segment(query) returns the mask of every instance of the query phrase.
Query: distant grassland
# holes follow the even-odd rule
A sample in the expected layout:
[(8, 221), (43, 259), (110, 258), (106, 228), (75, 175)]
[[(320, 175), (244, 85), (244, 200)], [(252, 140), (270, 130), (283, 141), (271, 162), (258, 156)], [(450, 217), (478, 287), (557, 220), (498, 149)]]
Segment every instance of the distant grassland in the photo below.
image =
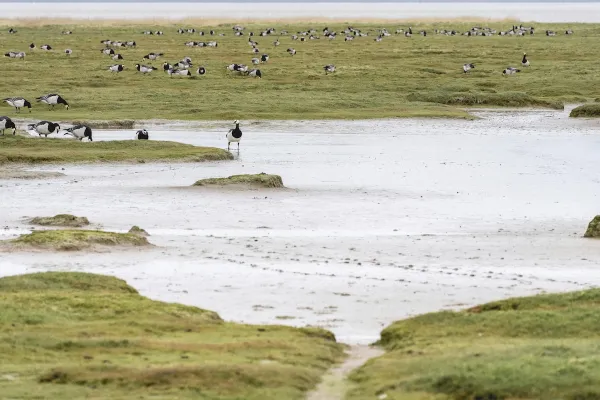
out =
[[(528, 106), (559, 108), (563, 102), (584, 102), (600, 96), (600, 88), (597, 84), (600, 68), (596, 55), (600, 53), (600, 24), (534, 24), (537, 35), (521, 37), (450, 37), (433, 34), (435, 28), (464, 31), (475, 25), (486, 25), (499, 31), (510, 29), (513, 21), (468, 23), (463, 21), (336, 23), (319, 22), (307, 23), (272, 22), (240, 23), (246, 27), (244, 36), (233, 36), (232, 23), (209, 26), (196, 22), (151, 25), (147, 20), (136, 25), (129, 21), (80, 25), (17, 21), (1, 28), (0, 51), (26, 51), (25, 61), (0, 56), (0, 97), (23, 96), (34, 103), (32, 114), (22, 113), (23, 117), (68, 121), (76, 119), (97, 120), (181, 119), (187, 120), (367, 118), (390, 117), (469, 117), (463, 107)], [(233, 63), (251, 64), (252, 53), (245, 34), (254, 31), (260, 53), (270, 54), (269, 63), (260, 65), (263, 80), (239, 76), (226, 70), (226, 65)], [(203, 65), (208, 73), (195, 79), (169, 78), (161, 69), (162, 61), (175, 62), (189, 55), (196, 66)], [(137, 49), (121, 49), (126, 70), (117, 76), (106, 69), (116, 62), (101, 53), (103, 39), (137, 41)], [(69, 111), (59, 107), (53, 112), (34, 101), (35, 97), (51, 92), (59, 92), (72, 106)], [(320, 33), (325, 26), (339, 32), (349, 25), (370, 34), (345, 43), (343, 33), (331, 42)], [(165, 57), (151, 64), (160, 68), (147, 76), (137, 73), (133, 67), (149, 52), (163, 52)], [(278, 34), (283, 28), (291, 34), (314, 27), (321, 39), (302, 42)], [(523, 52), (527, 52), (532, 66), (513, 76), (502, 76), (502, 70), (508, 66), (519, 67)], [(190, 27), (207, 32), (213, 29), (226, 37), (176, 33), (179, 27)], [(188, 40), (199, 41), (218, 40), (218, 48), (190, 48), (183, 45)], [(411, 38), (393, 34), (396, 29), (412, 26), (415, 35)], [(393, 35), (378, 43), (374, 41), (377, 30), (384, 27)], [(273, 26), (278, 33), (265, 37), (257, 36), (260, 30)], [(338, 72), (326, 76), (323, 70), (324, 64), (335, 64)], [(463, 63), (474, 63), (477, 67), (468, 74), (461, 73)], [(165, 31), (163, 36), (142, 35), (145, 29)], [(544, 29), (556, 30), (558, 37), (545, 37)], [(50, 44), (55, 49), (49, 53), (39, 49), (42, 44)], [(14, 111), (4, 104), (3, 115), (13, 115)], [(293, 46), (298, 54), (292, 57), (285, 50)], [(563, 35), (568, 27), (576, 32), (572, 37)], [(416, 34), (421, 28), (428, 31), (427, 38)], [(66, 47), (74, 50), (71, 58), (64, 55)], [(278, 36), (282, 45), (274, 47), (272, 43)], [(73, 30), (73, 35), (61, 35), (65, 29)], [(31, 52), (28, 46), (32, 41), (38, 48)], [(8, 27), (16, 29), (18, 33), (8, 34)]]

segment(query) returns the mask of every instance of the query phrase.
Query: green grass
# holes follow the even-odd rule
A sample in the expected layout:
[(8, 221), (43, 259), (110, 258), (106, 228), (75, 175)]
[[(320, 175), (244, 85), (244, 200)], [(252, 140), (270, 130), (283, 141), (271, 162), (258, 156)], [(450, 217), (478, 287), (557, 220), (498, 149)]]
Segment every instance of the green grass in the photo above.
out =
[(134, 140), (98, 142), (84, 142), (51, 138), (41, 138), (6, 135), (0, 137), (0, 165), (8, 163), (67, 163), (84, 162), (179, 161), (187, 161), (191, 162), (202, 161), (228, 160), (234, 158), (228, 151), (210, 147), (199, 147), (181, 143), (162, 141), (138, 141)]
[(21, 235), (16, 239), (7, 242), (18, 248), (22, 247), (68, 251), (81, 250), (89, 248), (96, 245), (107, 246), (147, 246), (149, 243), (146, 238), (136, 233), (119, 233), (94, 230), (43, 230)]
[(596, 215), (588, 225), (588, 227), (584, 235), (584, 237), (589, 238), (600, 238), (600, 215)]
[(90, 224), (89, 220), (85, 217), (78, 217), (73, 215), (67, 214), (59, 214), (52, 217), (35, 217), (29, 220), (29, 223), (37, 225), (46, 226), (52, 226), (75, 227), (82, 227)]
[(348, 399), (368, 399), (386, 393), (388, 399), (427, 400), (458, 399), (535, 399), (596, 400), (600, 398), (600, 289), (512, 299), (487, 304), (459, 312), (446, 311), (427, 314), (394, 323), (382, 331), (380, 343), (387, 351), (386, 355), (369, 361), (350, 376), (358, 386), (348, 395)]
[(71, 272), (49, 272), (0, 278), (0, 351), (2, 355), (0, 387), (1, 398), (10, 399), (142, 399), (249, 400), (302, 399), (307, 391), (314, 387), (325, 370), (343, 357), (343, 350), (329, 332), (315, 328), (295, 328), (279, 326), (257, 326), (224, 322), (216, 313), (184, 305), (154, 301), (140, 295), (123, 281), (109, 276)]
[(576, 117), (574, 118), (581, 117), (587, 118), (594, 117), (600, 117), (600, 104), (586, 104), (574, 108), (570, 113), (570, 117)]
[[(370, 33), (370, 37), (359, 37), (351, 42), (344, 42), (343, 34), (331, 42), (325, 38), (303, 42), (291, 40), (289, 36), (280, 36), (281, 45), (275, 48), (272, 43), (278, 35), (267, 37), (254, 36), (262, 53), (270, 54), (269, 62), (260, 66), (264, 79), (242, 77), (228, 72), (224, 66), (234, 62), (249, 64), (252, 57), (246, 36), (232, 36), (231, 23), (211, 26), (200, 23), (168, 23), (132, 25), (131, 21), (120, 23), (91, 22), (84, 25), (52, 25), (52, 21), (31, 23), (10, 21), (18, 33), (12, 36), (2, 29), (0, 35), (4, 50), (22, 50), (28, 53), (24, 61), (0, 57), (0, 68), (3, 72), (0, 89), (4, 96), (23, 96), (31, 100), (47, 92), (59, 92), (72, 106), (70, 110), (59, 107), (54, 111), (48, 111), (46, 106), (35, 104), (32, 113), (23, 112), (23, 117), (64, 121), (89, 120), (182, 119), (186, 120), (313, 119), (333, 118), (348, 119), (390, 117), (469, 117), (463, 108), (432, 102), (408, 101), (409, 94), (423, 100), (462, 93), (482, 98), (484, 93), (494, 100), (490, 105), (508, 105), (502, 99), (514, 97), (515, 93), (527, 93), (514, 105), (535, 106), (554, 105), (568, 99), (593, 99), (600, 96), (596, 78), (600, 73), (600, 65), (594, 56), (600, 52), (600, 24), (535, 24), (539, 33), (532, 37), (450, 37), (433, 34), (434, 27), (463, 30), (482, 23), (454, 21), (434, 23), (405, 22), (365, 23), (354, 21), (343, 23), (328, 22), (329, 29), (338, 31), (350, 25)], [(170, 78), (160, 70), (143, 77), (133, 67), (149, 52), (164, 52), (163, 59), (149, 64), (160, 67), (163, 61), (175, 62), (190, 55), (196, 66), (205, 65), (208, 74), (194, 79)], [(103, 47), (100, 41), (106, 38), (137, 41), (138, 49), (122, 50), (126, 72), (112, 76), (107, 67), (115, 62), (100, 52)], [(313, 27), (320, 32), (326, 23), (245, 23), (247, 32), (253, 31), (257, 34), (267, 25), (293, 33)], [(377, 43), (373, 41), (376, 29), (385, 26), (391, 31), (411, 25), (415, 31), (427, 29), (428, 37), (395, 35)], [(227, 33), (225, 37), (176, 34), (176, 28), (192, 24), (195, 28)], [(503, 76), (501, 71), (508, 66), (519, 66), (523, 52), (527, 52), (532, 66), (513, 76)], [(184, 45), (187, 40), (206, 41), (218, 40), (218, 48), (189, 48)], [(560, 32), (569, 27), (575, 30), (574, 36), (545, 37), (543, 29), (552, 29)], [(53, 52), (27, 51), (30, 42), (51, 44), (55, 48)], [(514, 21), (484, 23), (498, 30), (509, 28)], [(164, 30), (165, 36), (149, 36), (141, 34), (144, 29)], [(462, 63), (474, 62), (477, 68), (463, 75)], [(334, 63), (338, 71), (326, 76), (322, 66)], [(299, 52), (293, 57), (286, 53), (287, 47), (293, 47)], [(67, 58), (62, 52), (67, 48), (73, 49), (73, 55)], [(60, 35), (63, 29), (73, 29), (73, 35)], [(15, 114), (7, 105), (3, 114)], [(577, 60), (577, 68), (573, 68), (573, 60)]]
[(239, 185), (266, 188), (282, 188), (284, 187), (282, 179), (279, 175), (274, 175), (262, 173), (258, 174), (251, 174), (235, 175), (225, 178), (213, 178), (203, 179), (195, 182), (193, 186), (216, 186)]

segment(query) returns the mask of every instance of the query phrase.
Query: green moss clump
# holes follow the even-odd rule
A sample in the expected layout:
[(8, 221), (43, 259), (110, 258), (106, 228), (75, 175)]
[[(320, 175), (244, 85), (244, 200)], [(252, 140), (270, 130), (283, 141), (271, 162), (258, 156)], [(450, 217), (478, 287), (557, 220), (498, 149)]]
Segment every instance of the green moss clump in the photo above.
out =
[(351, 378), (357, 385), (348, 396), (349, 400), (370, 398), (386, 392), (388, 398), (453, 399), (600, 399), (600, 349), (597, 344), (600, 339), (600, 288), (569, 293), (542, 295), (497, 301), (457, 312), (449, 311), (435, 312), (396, 322), (382, 331), (379, 343), (387, 350), (386, 354), (369, 362), (351, 374)]
[(582, 118), (587, 118), (600, 117), (600, 104), (586, 104), (576, 107), (571, 111), (569, 116), (575, 118), (581, 117)]
[(600, 238), (600, 215), (596, 215), (588, 225), (588, 227), (584, 235), (584, 237), (589, 238)]
[(132, 226), (132, 228), (127, 232), (130, 234), (134, 234), (142, 236), (150, 236), (147, 231), (143, 229), (136, 225), (137, 226)]
[(152, 398), (189, 400), (202, 398), (231, 400), (236, 399), (260, 400), (267, 399), (302, 400), (328, 368), (343, 358), (343, 346), (318, 335), (308, 335), (301, 329), (283, 326), (259, 326), (224, 322), (216, 313), (195, 307), (152, 300), (142, 296), (123, 280), (108, 276), (76, 272), (46, 272), (0, 278), (0, 346), (3, 373), (16, 379), (0, 379), (0, 392), (3, 398), (35, 399), (41, 395), (50, 399), (79, 399), (84, 398), (111, 399)]
[(213, 186), (239, 185), (264, 188), (283, 188), (284, 186), (281, 176), (262, 173), (258, 174), (253, 174), (235, 175), (225, 178), (215, 178), (203, 179), (195, 182), (193, 186)]
[(79, 217), (69, 214), (59, 214), (52, 217), (36, 217), (29, 220), (29, 223), (37, 225), (46, 226), (53, 226), (76, 227), (82, 227), (90, 224), (89, 220), (85, 217)]
[(137, 234), (108, 232), (93, 230), (45, 230), (41, 231), (35, 231), (29, 234), (22, 235), (16, 239), (9, 242), (16, 246), (24, 246), (36, 248), (55, 250), (72, 251), (87, 249), (95, 245), (108, 246), (127, 246), (131, 247), (146, 246), (150, 245), (146, 238)]

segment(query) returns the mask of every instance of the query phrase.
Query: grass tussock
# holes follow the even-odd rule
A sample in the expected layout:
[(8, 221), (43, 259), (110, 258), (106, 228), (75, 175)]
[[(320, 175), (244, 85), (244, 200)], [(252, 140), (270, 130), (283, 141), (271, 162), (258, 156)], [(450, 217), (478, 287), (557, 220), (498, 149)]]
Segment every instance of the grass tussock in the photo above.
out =
[(383, 356), (372, 360), (352, 374), (351, 379), (359, 385), (349, 394), (348, 399), (374, 398), (385, 393), (388, 399), (420, 399), (424, 400), (445, 399), (600, 399), (600, 385), (600, 288), (564, 294), (542, 295), (494, 302), (459, 312), (446, 311), (427, 314), (394, 323), (382, 331), (380, 343), (388, 352)]
[(533, 97), (525, 93), (516, 92), (502, 93), (476, 92), (478, 93), (469, 92), (469, 88), (465, 88), (463, 93), (450, 93), (446, 92), (428, 93), (415, 93), (411, 94), (406, 98), (410, 101), (415, 101), (437, 103), (449, 105), (468, 106), (483, 106), (506, 107), (542, 107), (556, 109), (564, 109), (564, 104), (560, 101), (549, 101)]
[(35, 231), (29, 234), (24, 234), (15, 239), (8, 242), (18, 248), (23, 247), (51, 250), (70, 251), (84, 250), (96, 246), (108, 246), (133, 247), (146, 246), (150, 245), (146, 238), (138, 234), (128, 233), (120, 233), (91, 230), (45, 230), (41, 231)]
[[(511, 105), (546, 106), (543, 101), (554, 104), (573, 97), (592, 99), (598, 97), (594, 78), (600, 74), (600, 66), (594, 55), (600, 53), (600, 24), (533, 24), (538, 32), (535, 36), (515, 37), (451, 37), (434, 34), (435, 29), (455, 29), (463, 31), (482, 23), (474, 18), (448, 20), (424, 19), (420, 21), (339, 21), (324, 19), (302, 22), (287, 20), (261, 21), (187, 20), (176, 23), (158, 20), (132, 21), (99, 21), (47, 20), (5, 21), (19, 32), (11, 36), (3, 29), (0, 36), (5, 51), (26, 51), (25, 61), (0, 56), (0, 68), (3, 72), (0, 89), (4, 96), (22, 96), (30, 100), (50, 91), (58, 91), (72, 105), (68, 111), (61, 107), (52, 112), (45, 106), (34, 102), (30, 118), (66, 121), (176, 119), (189, 120), (342, 119), (404, 117), (468, 117), (466, 112), (445, 101), (425, 102), (425, 98), (433, 98), (448, 85), (461, 85), (479, 97), (483, 87), (493, 88), (496, 93), (526, 93), (537, 101), (511, 101)], [(275, 35), (257, 38), (261, 52), (269, 54), (269, 62), (260, 65), (263, 79), (251, 79), (228, 72), (225, 67), (232, 63), (249, 64), (252, 57), (247, 44), (247, 35), (233, 36), (231, 26), (241, 22), (246, 28), (245, 32), (260, 32), (267, 24), (278, 29)], [(126, 71), (112, 75), (107, 67), (115, 62), (100, 52), (103, 46), (100, 41), (106, 38), (137, 41), (137, 49), (120, 49)], [(189, 55), (197, 66), (205, 66), (207, 73), (194, 79), (170, 79), (161, 69), (163, 61), (176, 62)], [(320, 33), (325, 26), (339, 33), (350, 25), (370, 35), (345, 42), (343, 34), (331, 42)], [(383, 26), (391, 32), (408, 26), (429, 32), (426, 37), (416, 34), (410, 38), (393, 34), (378, 43), (372, 40)], [(165, 55), (155, 62), (146, 62), (159, 69), (147, 75), (138, 74), (133, 67), (148, 52), (161, 52)], [(313, 27), (322, 38), (300, 42), (279, 33), (284, 29), (292, 33)], [(202, 37), (176, 33), (179, 26), (189, 26), (206, 32), (212, 29), (226, 36)], [(508, 66), (518, 67), (525, 50), (532, 65), (511, 77), (502, 76), (502, 70)], [(184, 45), (187, 40), (217, 40), (218, 48), (189, 48)], [(508, 29), (515, 21), (485, 21), (485, 25), (498, 31)], [(31, 42), (52, 44), (54, 51), (29, 50), (27, 46)], [(323, 66), (332, 63), (338, 68), (334, 74), (324, 75)], [(491, 98), (484, 104), (492, 106), (504, 104), (505, 99)], [(462, 64), (475, 63), (476, 68), (467, 74), (462, 72)], [(143, 30), (164, 30), (164, 36), (144, 35)], [(419, 102), (407, 101), (406, 94), (419, 93)], [(542, 33), (547, 29), (558, 31), (558, 36), (549, 38)], [(569, 28), (575, 29), (575, 36), (566, 36), (559, 33)], [(285, 50), (293, 46), (299, 52), (292, 58)], [(62, 51), (68, 47), (74, 53), (67, 58)], [(73, 35), (61, 35), (64, 29), (72, 29)], [(572, 59), (577, 59), (577, 71), (572, 68)], [(277, 36), (281, 46), (271, 46)], [(5, 114), (14, 113), (6, 104)], [(218, 106), (206, 99), (218, 99)]]
[(122, 280), (109, 276), (70, 272), (50, 272), (0, 278), (0, 348), (5, 379), (0, 379), (0, 393), (7, 398), (32, 399), (41, 398), (86, 398), (123, 399), (140, 398), (183, 399), (303, 399), (306, 392), (314, 387), (325, 370), (343, 357), (343, 348), (324, 334), (312, 334), (302, 329), (280, 326), (260, 326), (226, 323), (214, 312), (184, 305), (154, 301), (140, 295)]
[(251, 174), (235, 175), (225, 178), (213, 178), (203, 179), (195, 182), (193, 186), (244, 186), (258, 188), (284, 188), (283, 182), (281, 176), (269, 174), (262, 173), (258, 174)]
[(589, 238), (600, 238), (600, 215), (596, 215), (590, 222), (584, 235), (584, 237)]
[(69, 214), (59, 214), (52, 217), (35, 217), (29, 220), (30, 224), (45, 226), (51, 226), (74, 227), (81, 227), (86, 226), (90, 224), (89, 220), (85, 217), (79, 217)]
[(142, 228), (138, 227), (140, 226), (134, 225), (136, 226), (132, 226), (128, 232), (130, 234), (134, 234), (144, 236), (150, 236), (147, 231)]
[(84, 142), (51, 138), (24, 137), (12, 136), (0, 136), (0, 164), (17, 163), (39, 164), (46, 163), (104, 162), (163, 161), (183, 161), (190, 162), (228, 160), (234, 158), (227, 150), (209, 147), (199, 147), (181, 143), (161, 141), (139, 141), (135, 140), (98, 142)]
[(133, 129), (135, 125), (135, 120), (110, 120), (106, 121), (98, 120), (93, 120), (89, 121), (85, 120), (80, 120), (82, 121), (76, 120), (78, 121), (72, 121), (72, 124), (75, 125), (81, 124), (86, 125), (93, 129)]
[(575, 118), (581, 117), (584, 118), (595, 118), (600, 117), (600, 104), (586, 104), (576, 107), (571, 111), (569, 116)]

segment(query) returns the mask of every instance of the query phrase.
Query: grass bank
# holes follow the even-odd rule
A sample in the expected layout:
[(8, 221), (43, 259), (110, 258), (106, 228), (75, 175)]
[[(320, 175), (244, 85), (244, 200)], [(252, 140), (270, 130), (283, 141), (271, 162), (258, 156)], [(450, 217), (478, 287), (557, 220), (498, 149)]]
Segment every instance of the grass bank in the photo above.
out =
[(428, 400), (439, 399), (481, 399), (485, 400), (514, 399), (600, 399), (600, 385), (600, 290), (594, 290), (511, 299), (487, 304), (459, 312), (447, 311), (427, 314), (394, 323), (382, 331), (380, 343), (387, 351), (386, 355), (369, 361), (350, 376), (357, 386), (347, 399), (367, 399), (386, 394), (386, 399)]
[(108, 246), (131, 247), (148, 246), (150, 244), (145, 237), (136, 233), (122, 233), (108, 232), (96, 230), (44, 230), (40, 231), (35, 231), (29, 234), (24, 234), (13, 240), (7, 241), (2, 244), (9, 245), (9, 248), (28, 248), (49, 250), (70, 251), (75, 251), (88, 249), (97, 246)]
[(281, 176), (269, 174), (262, 173), (258, 174), (251, 174), (235, 175), (225, 178), (213, 178), (203, 179), (195, 182), (193, 186), (240, 186), (254, 188), (284, 188), (284, 185)]
[(29, 223), (36, 225), (47, 226), (78, 227), (82, 227), (90, 224), (89, 220), (85, 217), (79, 217), (69, 214), (58, 214), (52, 217), (35, 217), (30, 219)]
[(331, 365), (342, 358), (342, 349), (329, 332), (315, 328), (295, 328), (279, 326), (255, 326), (224, 322), (216, 313), (189, 306), (153, 301), (140, 295), (122, 280), (107, 276), (83, 273), (58, 273), (51, 272), (0, 278), (0, 350), (2, 357), (0, 392), (4, 398), (35, 399), (43, 398), (62, 399), (96, 398), (122, 400), (134, 398), (251, 400), (302, 399), (306, 391), (315, 386), (323, 372)]
[(581, 117), (582, 118), (596, 118), (600, 117), (600, 104), (586, 104), (576, 107), (571, 111), (569, 116), (575, 118)]
[[(22, 96), (35, 103), (30, 117), (54, 120), (137, 120), (158, 119), (207, 120), (321, 119), (336, 118), (346, 119), (392, 117), (470, 117), (462, 108), (437, 102), (412, 102), (406, 97), (415, 92), (422, 99), (430, 99), (438, 93), (470, 93), (475, 96), (525, 92), (537, 103), (559, 103), (567, 98), (592, 99), (600, 97), (595, 78), (600, 74), (600, 66), (594, 56), (600, 51), (600, 24), (533, 24), (538, 32), (535, 36), (515, 37), (502, 36), (476, 37), (435, 35), (434, 29), (465, 30), (482, 23), (456, 20), (446, 22), (430, 20), (397, 22), (299, 22), (281, 21), (268, 23), (277, 29), (276, 34), (266, 37), (257, 36), (267, 23), (242, 21), (246, 32), (254, 31), (260, 54), (270, 54), (268, 63), (259, 65), (264, 78), (254, 79), (230, 73), (225, 67), (232, 63), (250, 64), (253, 57), (246, 35), (234, 36), (230, 24), (212, 24), (200, 21), (143, 23), (136, 25), (131, 21), (77, 25), (74, 21), (23, 23), (11, 20), (9, 25), (17, 30), (16, 34), (8, 34), (8, 24), (0, 33), (4, 51), (26, 51), (25, 60), (0, 57), (0, 67), (3, 72), (0, 90), (5, 96)], [(197, 66), (205, 66), (207, 73), (194, 79), (170, 78), (160, 70), (163, 61), (176, 62), (189, 55)], [(124, 57), (125, 72), (111, 75), (107, 66), (117, 63), (100, 52), (104, 39), (137, 41), (137, 48), (118, 50)], [(48, 92), (59, 92), (72, 105), (68, 111), (60, 106), (53, 112), (33, 100)], [(358, 37), (345, 43), (343, 33), (331, 42), (320, 31), (326, 26), (335, 31), (345, 30), (349, 24), (370, 34), (366, 37)], [(148, 52), (161, 52), (165, 55), (156, 62), (144, 62), (160, 69), (148, 75), (138, 74), (134, 67)], [(527, 52), (532, 66), (513, 76), (502, 76), (502, 70), (508, 66), (519, 67), (523, 52)], [(291, 39), (290, 34), (315, 28), (321, 39), (302, 42)], [(226, 36), (204, 36), (177, 33), (177, 29), (183, 25), (207, 32), (213, 30)], [(218, 48), (188, 48), (184, 42), (217, 40)], [(486, 21), (485, 25), (499, 31), (509, 29), (514, 21)], [(381, 27), (386, 27), (393, 35), (378, 42), (373, 40)], [(409, 25), (415, 33), (411, 38), (393, 34), (397, 28), (406, 29)], [(37, 45), (50, 44), (54, 51), (28, 50), (31, 41)], [(327, 64), (336, 64), (336, 73), (325, 75), (322, 67)], [(477, 67), (466, 75), (462, 70), (463, 63), (474, 63)], [(142, 34), (148, 29), (165, 31), (163, 36)], [(548, 29), (558, 32), (557, 37), (546, 37), (543, 32)], [(571, 28), (576, 32), (573, 36), (565, 36), (564, 31)], [(291, 57), (286, 51), (291, 46), (298, 51)], [(66, 47), (74, 51), (69, 58), (64, 53)], [(62, 30), (73, 30), (73, 35), (61, 35)], [(282, 45), (275, 47), (272, 43), (278, 37)], [(427, 30), (427, 37), (416, 34), (421, 30)], [(14, 113), (7, 105), (3, 114)], [(289, 35), (279, 35), (282, 30), (290, 31)], [(577, 68), (573, 68), (573, 59), (577, 59)], [(528, 101), (523, 105), (538, 106)], [(486, 104), (503, 105), (497, 101)]]
[(122, 141), (92, 142), (84, 142), (51, 138), (46, 139), (42, 138), (15, 136), (10, 135), (5, 137), (0, 136), (0, 164), (15, 163), (27, 163), (31, 164), (52, 163), (101, 162), (131, 162), (154, 161), (177, 161), (196, 162), (205, 161), (228, 160), (234, 157), (225, 150), (208, 147), (199, 147), (181, 143), (161, 141), (138, 141), (134, 140)]

